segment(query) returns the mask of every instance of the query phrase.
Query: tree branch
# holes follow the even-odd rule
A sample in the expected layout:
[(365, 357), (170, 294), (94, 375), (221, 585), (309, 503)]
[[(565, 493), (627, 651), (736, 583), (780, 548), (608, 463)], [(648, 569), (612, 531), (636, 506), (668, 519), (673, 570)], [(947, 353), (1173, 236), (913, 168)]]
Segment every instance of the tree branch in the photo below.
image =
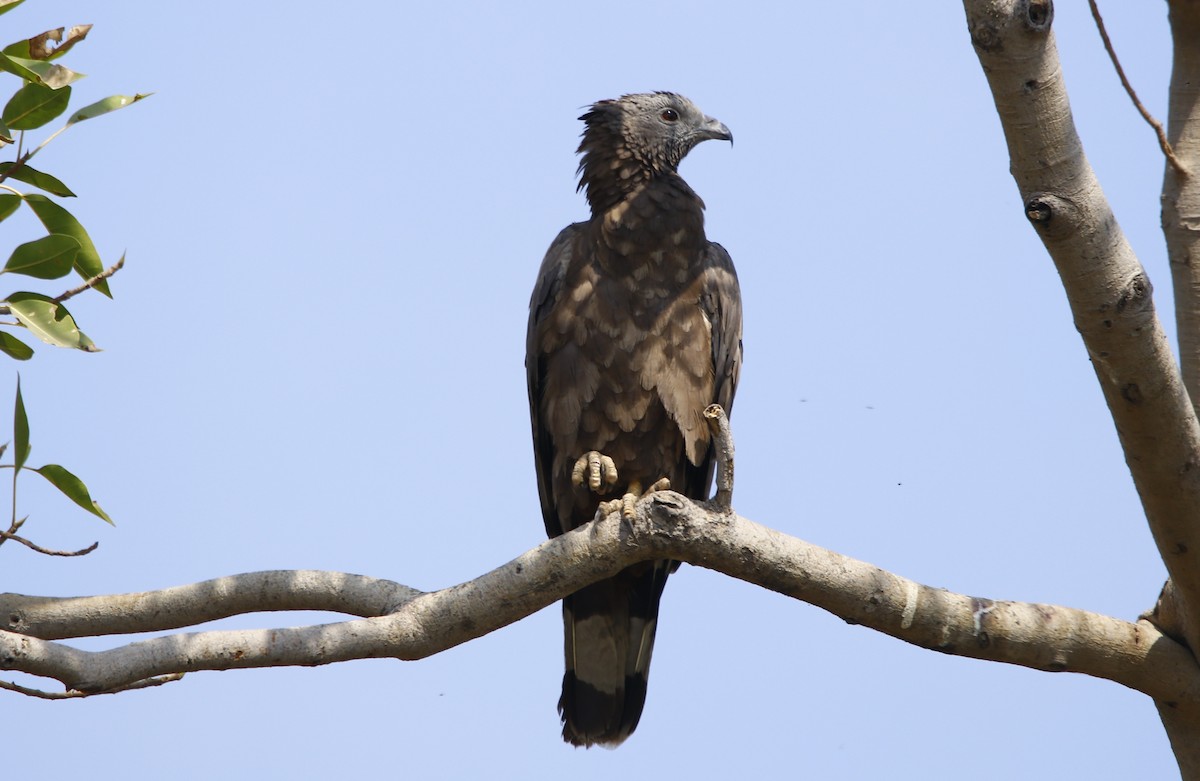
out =
[[(435, 592), (422, 593), (391, 582), (343, 574), (305, 571), (253, 573), (144, 594), (62, 599), (0, 595), (0, 615), (19, 614), (20, 632), (0, 631), (0, 666), (59, 680), (74, 691), (103, 692), (161, 675), (202, 670), (324, 664), (362, 658), (392, 657), (409, 660), (427, 657), (510, 624), (638, 561), (667, 558), (691, 562), (817, 605), (852, 623), (861, 624), (916, 645), (949, 654), (1014, 664), (1052, 672), (1078, 672), (1114, 681), (1147, 694), (1183, 713), (1200, 712), (1200, 670), (1189, 652), (1146, 621), (1132, 623), (1071, 608), (977, 598), (932, 588), (758, 525), (731, 512), (714, 511), (670, 491), (645, 496), (631, 524), (616, 513), (547, 542), (480, 578)], [(339, 609), (372, 617), (339, 623), (297, 628), (200, 632), (149, 639), (102, 652), (87, 652), (41, 638), (175, 628), (189, 622), (266, 609)]]
[(45, 555), (61, 557), (73, 557), (86, 555), (92, 552), (98, 548), (98, 541), (94, 542), (90, 545), (84, 548), (72, 551), (49, 549), (41, 546), (23, 537), (8, 531), (0, 531), (0, 542), (10, 539), (23, 545), (34, 551)]
[[(1172, 275), (1182, 379), (1194, 404), (1200, 401), (1200, 262), (1200, 182), (1196, 176), (1187, 176), (1173, 166), (1166, 166), (1164, 173), (1161, 218)], [(1187, 170), (1196, 171), (1200, 161), (1200, 9), (1195, 2), (1168, 0), (1173, 48), (1173, 65), (1169, 89), (1168, 139)], [(1185, 779), (1200, 779), (1200, 718), (1175, 712), (1159, 703), (1159, 712)], [(1169, 583), (1160, 602), (1160, 610), (1170, 623), (1163, 625), (1166, 631), (1179, 636), (1195, 625), (1199, 608), (1193, 594), (1179, 596), (1177, 584)], [(1191, 648), (1197, 649), (1195, 634), (1188, 634)]]
[[(1173, 281), (1181, 368), (1184, 382), (1193, 401), (1200, 401), (1200, 263), (1195, 262), (1200, 256), (1200, 178), (1184, 176), (1172, 167), (1166, 167), (1164, 173), (1161, 217)], [(1168, 137), (1176, 153), (1190, 170), (1196, 170), (1200, 162), (1200, 10), (1195, 3), (1174, 0), (1168, 4), (1174, 50), (1173, 66), (1169, 90)]]
[(1200, 427), (1153, 306), (1150, 282), (1119, 227), (1085, 156), (1073, 122), (1051, 28), (1053, 14), (1049, 0), (964, 0), (972, 40), (991, 89), (1009, 147), (1012, 171), (1029, 217), (1059, 271), (1074, 318), (1096, 372), (1160, 554), (1176, 586), (1186, 620), (1181, 632), (1192, 648), (1200, 648), (1200, 458)]
[(329, 611), (364, 617), (381, 616), (423, 592), (392, 582), (358, 575), (308, 570), (269, 571), (230, 576), (156, 591), (106, 596), (56, 598), (27, 596), (9, 593), (0, 594), (0, 629), (46, 640), (170, 630), (252, 612), (304, 610)]
[(101, 694), (115, 694), (138, 689), (154, 687), (183, 679), (183, 674), (172, 674), (136, 682), (110, 691), (91, 694), (77, 691), (55, 692), (49, 692), (20, 685), (12, 682), (0, 681), (0, 689), (11, 691), (34, 698), (52, 700), (73, 699)]
[(716, 455), (716, 467), (715, 474), (717, 491), (712, 501), (715, 508), (724, 511), (730, 511), (734, 481), (734, 456), (735, 450), (728, 418), (724, 409), (718, 403), (707, 406), (703, 413), (712, 434), (714, 451)]

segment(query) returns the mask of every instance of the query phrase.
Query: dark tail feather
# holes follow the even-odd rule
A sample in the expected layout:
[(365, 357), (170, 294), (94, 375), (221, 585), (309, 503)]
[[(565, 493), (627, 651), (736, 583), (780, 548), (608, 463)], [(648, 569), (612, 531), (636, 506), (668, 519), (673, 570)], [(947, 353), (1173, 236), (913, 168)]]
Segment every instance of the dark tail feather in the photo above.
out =
[(563, 599), (566, 669), (558, 709), (563, 720), (563, 739), (577, 746), (604, 745), (615, 748), (636, 729), (644, 705), (660, 600), (672, 562), (660, 561), (635, 566), (621, 573), (615, 578), (592, 585)]

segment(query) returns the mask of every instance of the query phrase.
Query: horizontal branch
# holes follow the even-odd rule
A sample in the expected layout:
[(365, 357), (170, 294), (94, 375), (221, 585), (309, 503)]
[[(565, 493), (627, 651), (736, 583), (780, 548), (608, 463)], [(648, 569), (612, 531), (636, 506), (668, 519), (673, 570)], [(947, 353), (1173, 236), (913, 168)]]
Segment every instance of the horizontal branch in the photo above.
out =
[(11, 691), (34, 698), (52, 700), (74, 699), (101, 694), (117, 694), (129, 691), (160, 686), (180, 680), (185, 676), (181, 673), (177, 673), (145, 679), (118, 688), (90, 694), (76, 690), (51, 693), (5, 681), (0, 681), (0, 689)]
[[(0, 631), (0, 667), (58, 679), (71, 689), (100, 692), (162, 675), (200, 670), (323, 664), (362, 658), (392, 657), (411, 660), (427, 657), (510, 624), (638, 561), (671, 558), (706, 567), (816, 605), (846, 619), (930, 650), (1056, 672), (1078, 672), (1118, 682), (1176, 708), (1200, 709), (1200, 671), (1188, 651), (1145, 621), (1132, 623), (1081, 610), (1048, 605), (988, 600), (932, 588), (770, 529), (730, 512), (714, 511), (670, 491), (647, 495), (631, 523), (614, 514), (547, 542), (480, 578), (436, 592), (418, 592), (394, 583), (349, 575), (305, 571), (253, 573), (144, 594), (66, 599), (0, 595), (0, 610), (17, 610), (22, 633)], [(164, 629), (242, 612), (284, 609), (340, 610), (372, 617), (332, 624), (295, 628), (199, 632), (149, 639), (98, 653), (80, 650), (42, 638)]]
[(313, 570), (282, 570), (241, 574), (149, 592), (101, 596), (56, 598), (0, 593), (0, 629), (47, 640), (171, 630), (247, 613), (297, 610), (328, 611), (364, 617), (385, 615), (397, 605), (423, 592), (393, 582), (359, 575)]
[(85, 548), (69, 551), (45, 548), (24, 537), (8, 531), (0, 531), (0, 542), (7, 540), (12, 540), (38, 553), (45, 555), (59, 557), (76, 557), (86, 555), (98, 549), (99, 541), (94, 542)]

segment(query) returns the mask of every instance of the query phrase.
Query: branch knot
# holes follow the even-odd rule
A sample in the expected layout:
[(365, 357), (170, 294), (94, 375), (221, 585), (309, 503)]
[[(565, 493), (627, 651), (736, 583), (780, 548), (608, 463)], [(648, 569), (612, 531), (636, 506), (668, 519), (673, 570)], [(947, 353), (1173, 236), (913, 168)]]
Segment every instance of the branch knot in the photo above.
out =
[(1047, 192), (1034, 192), (1026, 198), (1023, 205), (1025, 216), (1044, 238), (1059, 238), (1069, 235), (1076, 229), (1079, 218), (1079, 209), (1073, 202), (1059, 195)]
[(1048, 33), (1052, 25), (1054, 13), (1052, 0), (1024, 0), (1019, 9), (1025, 26), (1032, 31), (1040, 33)]

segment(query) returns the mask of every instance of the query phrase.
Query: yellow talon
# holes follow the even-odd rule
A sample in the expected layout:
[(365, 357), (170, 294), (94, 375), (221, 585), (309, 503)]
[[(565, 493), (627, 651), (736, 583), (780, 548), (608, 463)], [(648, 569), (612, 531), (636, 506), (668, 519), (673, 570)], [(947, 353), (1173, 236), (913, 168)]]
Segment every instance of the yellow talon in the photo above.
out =
[(605, 493), (617, 482), (618, 474), (612, 458), (597, 451), (588, 451), (576, 461), (572, 469), (572, 485), (580, 486), (584, 485), (586, 476), (586, 483), (591, 491), (595, 493)]

